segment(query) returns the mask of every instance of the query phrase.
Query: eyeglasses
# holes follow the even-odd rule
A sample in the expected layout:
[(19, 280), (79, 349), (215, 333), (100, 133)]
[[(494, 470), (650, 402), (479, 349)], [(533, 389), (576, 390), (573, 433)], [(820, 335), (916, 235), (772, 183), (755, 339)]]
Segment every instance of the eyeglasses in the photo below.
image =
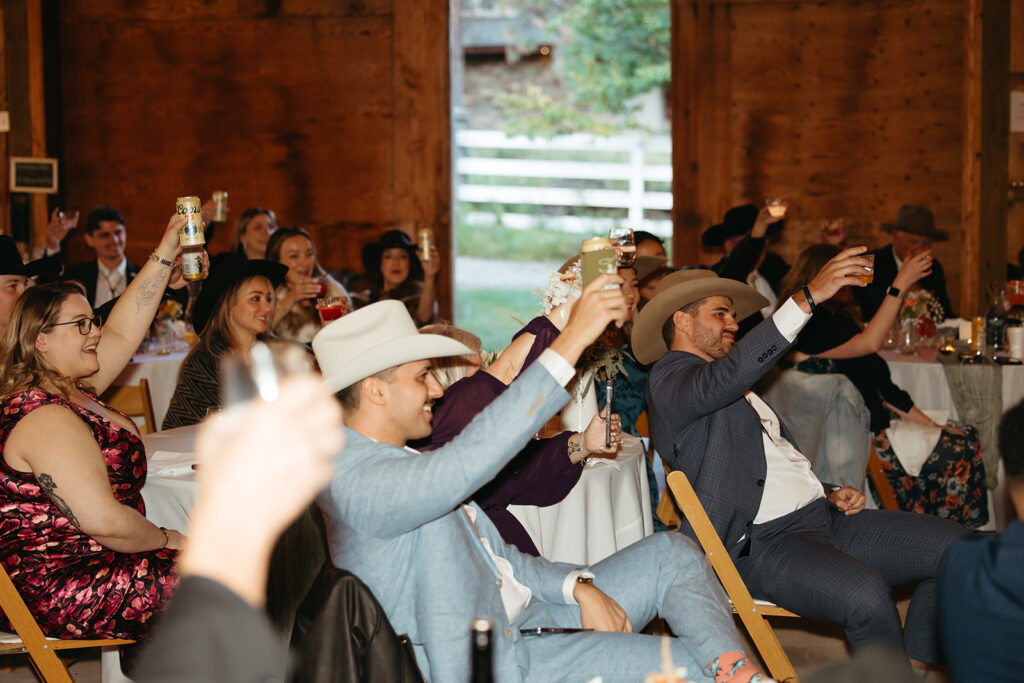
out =
[(86, 318), (60, 323), (56, 323), (49, 325), (50, 328), (63, 325), (77, 325), (79, 333), (84, 336), (90, 334), (93, 326), (100, 327), (102, 326), (102, 315), (96, 315), (92, 318)]

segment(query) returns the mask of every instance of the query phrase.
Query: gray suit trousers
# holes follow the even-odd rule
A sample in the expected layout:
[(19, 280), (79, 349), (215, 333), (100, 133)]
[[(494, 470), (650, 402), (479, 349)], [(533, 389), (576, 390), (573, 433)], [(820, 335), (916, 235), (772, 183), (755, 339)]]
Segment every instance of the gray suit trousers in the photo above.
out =
[[(848, 517), (823, 498), (771, 522), (754, 526), (749, 552), (735, 563), (753, 596), (767, 599), (804, 617), (844, 625), (849, 643), (856, 650), (870, 643), (878, 643), (924, 662), (939, 663), (942, 657), (937, 638), (936, 580), (939, 561), (947, 547), (970, 530), (948, 520), (917, 513), (867, 510)], [(913, 583), (918, 584), (908, 610), (905, 629), (901, 627), (899, 615), (890, 594), (892, 588)]]

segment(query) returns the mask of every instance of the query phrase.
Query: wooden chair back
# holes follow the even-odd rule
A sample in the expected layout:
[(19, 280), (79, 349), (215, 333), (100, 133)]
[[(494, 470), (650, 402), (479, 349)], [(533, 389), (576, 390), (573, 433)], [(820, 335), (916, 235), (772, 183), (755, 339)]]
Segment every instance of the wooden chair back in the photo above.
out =
[(41, 629), (24, 602), (5, 569), (0, 565), (0, 608), (7, 617), (15, 630), (14, 634), (4, 634), (0, 641), (0, 655), (22, 653), (27, 653), (34, 668), (45, 683), (71, 683), (72, 679), (67, 668), (57, 654), (59, 650), (95, 647), (110, 647), (134, 643), (126, 639), (66, 640), (45, 637)]
[(884, 468), (881, 458), (878, 455), (874, 445), (872, 443), (868, 463), (868, 474), (881, 502), (882, 509), (897, 511), (901, 509), (897, 502), (896, 497)]
[(139, 425), (140, 434), (145, 435), (158, 431), (158, 427), (155, 423), (155, 418), (148, 381), (140, 378), (138, 385), (112, 386), (102, 395), (102, 399), (112, 407), (130, 417), (142, 417), (145, 421), (144, 425)]
[(686, 475), (680, 471), (670, 471), (667, 476), (667, 486), (680, 510), (692, 528), (713, 569), (730, 599), (734, 610), (749, 634), (772, 677), (779, 681), (797, 681), (795, 670), (765, 616), (796, 617), (796, 614), (765, 601), (755, 601), (745, 585)]

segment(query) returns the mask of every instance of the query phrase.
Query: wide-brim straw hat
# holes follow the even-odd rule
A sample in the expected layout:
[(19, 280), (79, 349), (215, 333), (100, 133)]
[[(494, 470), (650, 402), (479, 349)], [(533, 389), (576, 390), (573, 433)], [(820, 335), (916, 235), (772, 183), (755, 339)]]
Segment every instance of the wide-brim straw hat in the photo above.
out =
[(229, 254), (215, 260), (211, 265), (208, 277), (203, 281), (201, 290), (194, 304), (192, 318), (193, 326), (197, 334), (201, 334), (218, 305), (232, 286), (236, 283), (254, 276), (261, 276), (267, 278), (275, 288), (282, 284), (288, 271), (288, 266), (272, 261), (259, 259), (246, 259), (237, 255)]
[(899, 230), (908, 233), (926, 237), (934, 241), (944, 241), (949, 239), (949, 232), (935, 227), (934, 213), (928, 208), (922, 205), (904, 204), (899, 209), (895, 223), (886, 223), (882, 226), (885, 231)]
[(379, 372), (410, 362), (441, 357), (475, 354), (472, 350), (460, 342), (445, 336), (419, 333), (415, 323), (402, 302), (395, 300), (385, 300), (364, 307), (325, 326), (313, 339), (312, 346), (326, 384), (331, 391), (337, 392)]
[(725, 296), (732, 300), (737, 321), (744, 319), (769, 304), (768, 300), (749, 285), (727, 278), (721, 278), (709, 269), (688, 269), (669, 274), (656, 287), (654, 296), (636, 316), (631, 337), (634, 355), (639, 362), (646, 365), (659, 360), (668, 350), (662, 336), (662, 329), (667, 319), (684, 306), (711, 296)]

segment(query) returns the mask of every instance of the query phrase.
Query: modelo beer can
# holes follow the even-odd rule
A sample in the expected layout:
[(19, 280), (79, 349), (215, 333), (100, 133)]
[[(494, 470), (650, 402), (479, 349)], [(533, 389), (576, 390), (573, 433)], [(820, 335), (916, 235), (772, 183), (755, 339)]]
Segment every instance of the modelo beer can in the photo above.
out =
[[(587, 286), (600, 275), (605, 273), (617, 274), (617, 256), (610, 239), (606, 237), (595, 237), (583, 241), (581, 249), (581, 263), (583, 287)], [(618, 289), (620, 285), (614, 284), (609, 284), (601, 289)]]
[(176, 209), (177, 215), (186, 217), (187, 221), (180, 231), (180, 243), (182, 247), (201, 246), (205, 244), (204, 227), (201, 215), (201, 206), (199, 198), (195, 196), (178, 197)]

